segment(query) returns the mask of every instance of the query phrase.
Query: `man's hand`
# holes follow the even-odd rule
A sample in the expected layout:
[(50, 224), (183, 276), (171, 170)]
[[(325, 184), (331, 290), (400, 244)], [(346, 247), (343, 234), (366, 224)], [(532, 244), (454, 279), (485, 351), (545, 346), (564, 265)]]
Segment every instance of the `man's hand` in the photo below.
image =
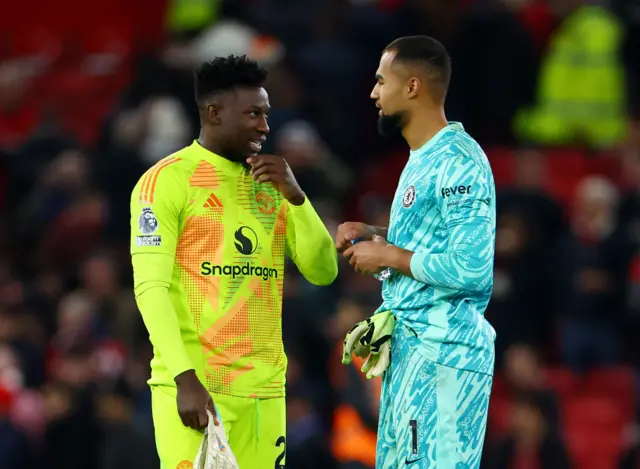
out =
[(359, 273), (369, 275), (376, 274), (388, 267), (388, 258), (389, 252), (387, 248), (389, 246), (386, 240), (380, 236), (374, 235), (371, 241), (363, 241), (349, 247), (342, 255), (348, 259), (350, 264), (354, 266), (355, 270)]
[(305, 194), (299, 186), (291, 169), (285, 159), (281, 157), (272, 155), (256, 155), (258, 156), (248, 158), (247, 163), (251, 165), (251, 173), (254, 180), (263, 183), (271, 182), (288, 202), (294, 205), (302, 205), (305, 200)]
[(355, 240), (366, 241), (371, 241), (376, 233), (373, 227), (361, 222), (345, 222), (338, 226), (335, 241), (336, 248), (339, 252), (343, 252), (352, 246), (352, 242)]
[(209, 410), (214, 417), (215, 426), (219, 424), (213, 401), (209, 393), (199, 380), (194, 370), (188, 370), (175, 377), (175, 381), (177, 385), (177, 405), (182, 424), (196, 430), (200, 430), (206, 428), (208, 419), (207, 410)]

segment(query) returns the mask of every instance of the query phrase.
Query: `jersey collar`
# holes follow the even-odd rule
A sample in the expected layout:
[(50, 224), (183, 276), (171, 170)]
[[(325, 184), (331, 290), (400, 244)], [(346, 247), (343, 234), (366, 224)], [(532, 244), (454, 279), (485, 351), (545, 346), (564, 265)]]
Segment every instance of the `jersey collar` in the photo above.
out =
[(437, 133), (421, 147), (415, 150), (410, 150), (410, 158), (422, 155), (428, 150), (441, 138), (444, 133), (451, 131), (459, 132), (464, 130), (463, 125), (459, 122), (453, 121), (449, 121), (447, 126), (443, 128)]
[(194, 155), (211, 163), (217, 168), (223, 171), (228, 172), (236, 173), (240, 172), (244, 169), (244, 165), (241, 163), (231, 161), (223, 157), (204, 148), (197, 139), (193, 141), (191, 147)]

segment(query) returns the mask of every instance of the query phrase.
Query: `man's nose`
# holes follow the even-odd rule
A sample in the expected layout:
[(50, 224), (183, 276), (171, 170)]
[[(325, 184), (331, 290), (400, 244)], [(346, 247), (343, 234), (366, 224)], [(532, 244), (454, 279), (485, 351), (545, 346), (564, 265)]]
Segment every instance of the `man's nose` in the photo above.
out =
[(257, 130), (262, 133), (267, 134), (270, 132), (270, 128), (267, 122), (267, 120), (266, 118), (262, 118), (260, 122)]

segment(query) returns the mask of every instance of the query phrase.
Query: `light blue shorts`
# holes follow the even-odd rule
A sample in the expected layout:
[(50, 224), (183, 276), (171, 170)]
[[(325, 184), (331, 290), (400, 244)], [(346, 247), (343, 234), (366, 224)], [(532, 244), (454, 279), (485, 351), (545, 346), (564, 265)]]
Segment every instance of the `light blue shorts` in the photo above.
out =
[(447, 367), (426, 359), (418, 338), (407, 326), (397, 321), (392, 338), (392, 353), (391, 364), (383, 376), (376, 456), (376, 469), (479, 469), (486, 430), (489, 401), (492, 384), (492, 376), (484, 374)]

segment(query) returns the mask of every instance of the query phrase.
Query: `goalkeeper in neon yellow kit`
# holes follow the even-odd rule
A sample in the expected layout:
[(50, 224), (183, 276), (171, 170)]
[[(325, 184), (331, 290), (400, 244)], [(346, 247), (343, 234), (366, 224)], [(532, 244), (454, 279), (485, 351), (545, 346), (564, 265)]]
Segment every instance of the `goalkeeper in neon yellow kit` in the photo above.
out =
[(285, 253), (293, 260), (305, 278), (317, 285), (329, 285), (337, 275), (337, 256), (333, 240), (296, 181), (287, 163), (282, 158), (258, 154), (269, 129), (267, 122), (270, 101), (262, 85), (267, 73), (246, 57), (229, 56), (203, 64), (195, 74), (196, 95), (202, 128), (198, 141), (159, 162), (144, 174), (131, 194), (131, 247), (136, 299), (154, 347), (150, 383), (157, 448), (163, 469), (186, 469), (191, 468), (207, 424), (207, 409), (222, 420), (232, 449), (242, 469), (274, 469), (285, 465), (286, 428), (284, 395), (287, 360), (282, 345), (281, 316)]

